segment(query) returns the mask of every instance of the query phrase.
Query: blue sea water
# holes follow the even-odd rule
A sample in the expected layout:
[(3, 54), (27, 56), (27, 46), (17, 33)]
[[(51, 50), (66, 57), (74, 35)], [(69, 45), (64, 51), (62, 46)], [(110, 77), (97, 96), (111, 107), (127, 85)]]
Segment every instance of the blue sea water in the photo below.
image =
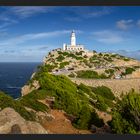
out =
[(0, 90), (5, 92), (7, 94), (11, 96), (15, 99), (20, 97), (21, 95), (21, 89), (26, 83), (30, 78), (32, 74), (32, 73), (36, 71), (38, 65), (41, 65), (41, 63), (17, 63), (9, 62), (7, 63), (0, 63)]

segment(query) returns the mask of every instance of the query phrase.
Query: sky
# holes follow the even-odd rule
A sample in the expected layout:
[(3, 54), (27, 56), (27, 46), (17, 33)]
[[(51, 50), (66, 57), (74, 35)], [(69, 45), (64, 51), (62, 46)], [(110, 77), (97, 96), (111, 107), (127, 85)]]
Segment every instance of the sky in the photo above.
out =
[(62, 48), (63, 43), (70, 44), (70, 35), (72, 30), (75, 30), (76, 36), (77, 44), (81, 44), (85, 45), (85, 48), (89, 50), (95, 50), (98, 52), (114, 52), (139, 59), (140, 59), (140, 6), (35, 6), (11, 6), (7, 7), (1, 6), (0, 9), (0, 62), (41, 62), (44, 56), (51, 50), (57, 48)]

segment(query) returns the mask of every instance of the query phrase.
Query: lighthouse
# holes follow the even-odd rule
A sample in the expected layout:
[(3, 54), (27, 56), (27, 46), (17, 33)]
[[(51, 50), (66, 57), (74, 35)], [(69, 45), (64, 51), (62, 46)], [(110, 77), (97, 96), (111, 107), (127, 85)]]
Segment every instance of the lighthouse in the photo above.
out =
[(74, 30), (73, 30), (71, 34), (71, 46), (76, 46), (76, 38)]
[(74, 29), (71, 33), (70, 40), (70, 45), (65, 44), (65, 42), (63, 45), (63, 49), (61, 50), (66, 51), (84, 51), (84, 45), (76, 45), (76, 37)]

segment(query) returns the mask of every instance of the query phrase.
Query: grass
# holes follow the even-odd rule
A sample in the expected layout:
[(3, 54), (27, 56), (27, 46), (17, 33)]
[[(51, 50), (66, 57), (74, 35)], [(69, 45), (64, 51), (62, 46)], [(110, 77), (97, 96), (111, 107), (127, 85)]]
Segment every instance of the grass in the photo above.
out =
[(21, 115), (24, 119), (32, 121), (35, 121), (35, 114), (32, 112), (27, 111), (24, 107), (19, 100), (15, 100), (11, 97), (7, 95), (3, 92), (0, 92), (0, 108), (3, 109), (7, 107), (13, 108), (13, 109)]
[(61, 69), (65, 67), (67, 65), (69, 65), (69, 62), (62, 62), (61, 64), (60, 62), (60, 67), (59, 68)]
[[(45, 107), (40, 104), (37, 106), (36, 107), (37, 101), (36, 103), (37, 98), (41, 98), (42, 99), (47, 97), (45, 96), (51, 96), (56, 98), (52, 107), (55, 109), (57, 109), (64, 110), (66, 113), (71, 115), (75, 117), (74, 122), (72, 122), (74, 126), (80, 129), (88, 129), (91, 124), (89, 123), (91, 122), (93, 118), (92, 119), (93, 116), (91, 115), (95, 110), (89, 106), (91, 104), (89, 100), (85, 94), (85, 91), (91, 98), (95, 98), (95, 96), (93, 94), (91, 89), (87, 87), (86, 86), (84, 87), (80, 87), (74, 83), (69, 79), (65, 76), (61, 75), (52, 75), (46, 72), (41, 72), (41, 71), (34, 77), (38, 79), (35, 80), (38, 80), (40, 85), (40, 89), (31, 93), (30, 93), (21, 101), (23, 104), (38, 110), (44, 111), (45, 109)], [(90, 89), (91, 92), (86, 91), (86, 88), (89, 89)], [(100, 122), (101, 120), (98, 118), (95, 119)], [(86, 109), (86, 114), (85, 112)]]
[(79, 78), (83, 78), (96, 79), (104, 79), (109, 78), (104, 74), (100, 74), (100, 75), (95, 71), (88, 70), (86, 71), (81, 70), (81, 71), (76, 72), (77, 74), (78, 79)]

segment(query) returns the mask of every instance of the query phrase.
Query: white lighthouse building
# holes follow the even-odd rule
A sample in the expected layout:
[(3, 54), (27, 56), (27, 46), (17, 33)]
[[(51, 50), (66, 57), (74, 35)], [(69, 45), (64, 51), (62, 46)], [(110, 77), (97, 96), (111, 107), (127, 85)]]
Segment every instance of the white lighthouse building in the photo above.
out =
[(76, 36), (74, 30), (73, 30), (71, 34), (71, 38), (70, 39), (71, 43), (72, 44), (68, 45), (64, 43), (63, 46), (63, 50), (66, 51), (83, 51), (84, 49), (84, 45), (76, 45)]

